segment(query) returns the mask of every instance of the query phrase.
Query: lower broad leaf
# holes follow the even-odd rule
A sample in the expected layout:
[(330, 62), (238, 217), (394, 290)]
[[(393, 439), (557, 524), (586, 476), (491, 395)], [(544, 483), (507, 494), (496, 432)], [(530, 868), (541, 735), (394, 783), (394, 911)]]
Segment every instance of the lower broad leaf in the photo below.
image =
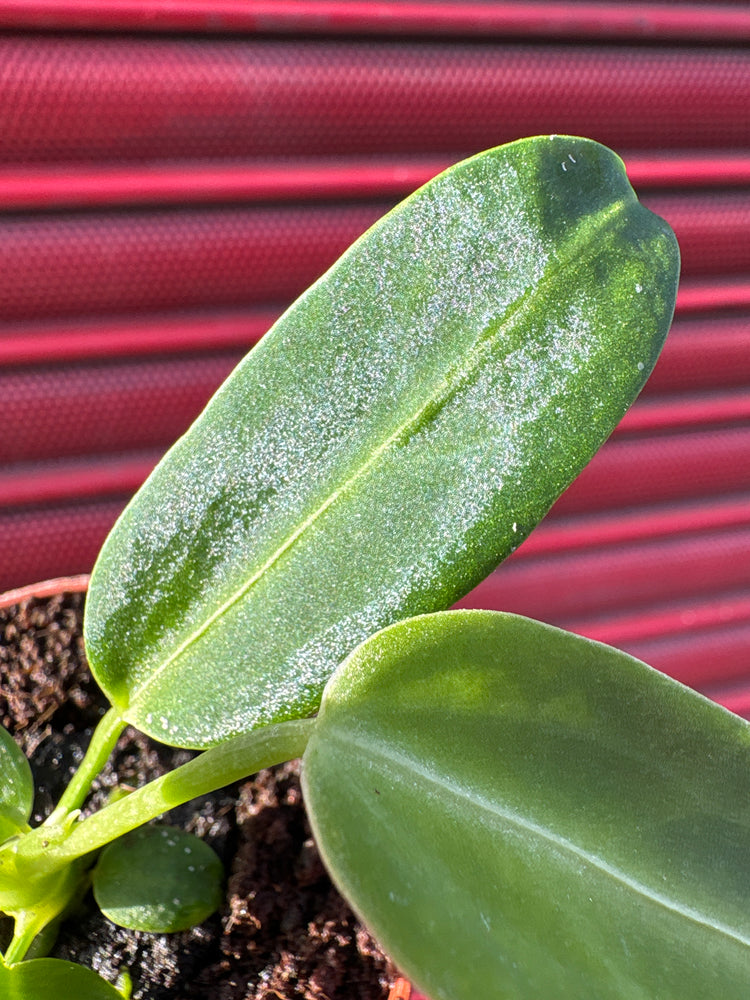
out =
[(9, 967), (0, 962), (0, 997), (4, 1000), (70, 1000), (122, 1000), (124, 995), (90, 969), (63, 960), (44, 958), (23, 962)]
[(527, 619), (498, 613), (467, 611), (425, 616), (394, 625), (366, 641), (344, 663), (328, 685), (316, 728), (304, 756), (304, 793), (317, 843), (336, 883), (399, 966), (434, 1000), (511, 1000), (654, 1000), (746, 1000), (750, 985), (750, 725), (622, 652)]
[(137, 829), (113, 842), (103, 851), (92, 876), (94, 896), (102, 912), (116, 924), (132, 929), (161, 933), (185, 930), (202, 922), (218, 908), (222, 901), (223, 866), (212, 848), (199, 838), (173, 827), (154, 825)]

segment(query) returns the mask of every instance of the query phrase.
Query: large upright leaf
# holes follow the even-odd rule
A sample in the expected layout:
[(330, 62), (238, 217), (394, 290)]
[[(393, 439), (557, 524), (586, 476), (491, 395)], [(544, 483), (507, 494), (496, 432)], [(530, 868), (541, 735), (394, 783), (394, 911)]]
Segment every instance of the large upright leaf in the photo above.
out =
[(157, 738), (175, 744), (205, 746), (253, 726), (313, 712), (333, 668), (367, 635), (396, 619), (452, 605), (518, 545), (606, 438), (636, 395), (656, 359), (671, 318), (678, 270), (678, 250), (669, 226), (638, 204), (616, 155), (583, 138), (545, 137), (512, 143), (463, 162), (429, 183), (370, 230), (280, 320), (224, 385), (186, 436), (171, 450), (112, 530), (94, 571), (86, 614), (86, 647), (96, 677), (124, 718)]
[(750, 996), (750, 725), (620, 651), (523, 618), (492, 612), (448, 612), (396, 624), (368, 640), (345, 662), (330, 682), (302, 763), (305, 800), (319, 848), (336, 882), (395, 961), (434, 1000), (741, 1000)]

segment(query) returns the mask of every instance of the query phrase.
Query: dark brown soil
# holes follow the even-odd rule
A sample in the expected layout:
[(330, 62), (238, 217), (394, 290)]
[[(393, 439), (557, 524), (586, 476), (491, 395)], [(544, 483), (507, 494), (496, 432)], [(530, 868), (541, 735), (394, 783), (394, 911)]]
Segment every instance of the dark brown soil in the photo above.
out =
[[(198, 928), (175, 935), (149, 935), (120, 929), (101, 916), (89, 898), (79, 913), (62, 926), (53, 954), (88, 964), (112, 982), (127, 968), (134, 982), (133, 1000), (292, 1000), (379, 1000), (386, 997), (396, 972), (329, 882), (312, 840), (301, 800), (298, 763), (294, 762), (259, 774), (252, 779), (175, 811), (167, 817), (206, 839), (223, 858), (228, 875), (226, 902), (221, 911)], [(0, 612), (0, 721), (14, 734), (31, 759), (37, 785), (33, 823), (44, 818), (80, 760), (92, 730), (107, 706), (87, 670), (81, 635), (83, 595), (68, 594), (46, 600), (30, 599)], [(136, 787), (185, 760), (190, 753), (163, 747), (131, 729), (122, 736), (113, 759), (93, 790), (87, 809), (98, 807), (115, 786)]]

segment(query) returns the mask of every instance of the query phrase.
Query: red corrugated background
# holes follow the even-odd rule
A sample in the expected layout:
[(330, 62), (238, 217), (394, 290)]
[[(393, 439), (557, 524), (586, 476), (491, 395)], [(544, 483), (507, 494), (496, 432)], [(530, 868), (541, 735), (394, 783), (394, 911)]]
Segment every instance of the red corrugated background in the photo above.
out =
[(292, 299), (390, 205), (447, 164), (478, 150), (526, 135), (549, 131), (585, 134), (609, 144), (623, 156), (643, 201), (669, 219), (681, 241), (684, 267), (676, 320), (662, 359), (644, 394), (605, 448), (522, 548), (464, 603), (520, 611), (614, 643), (750, 715), (750, 39), (750, 14), (745, 3), (362, 3), (206, 0), (99, 4), (82, 0), (0, 0), (0, 590), (54, 575), (87, 571), (118, 511), (168, 445), (186, 428), (230, 369)]

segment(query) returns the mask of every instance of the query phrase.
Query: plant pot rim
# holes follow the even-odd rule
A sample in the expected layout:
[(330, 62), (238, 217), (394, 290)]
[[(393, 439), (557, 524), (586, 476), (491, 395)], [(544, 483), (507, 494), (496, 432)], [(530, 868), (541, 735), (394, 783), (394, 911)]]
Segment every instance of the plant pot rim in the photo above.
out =
[(49, 579), (10, 590), (0, 594), (0, 608), (8, 607), (28, 598), (47, 598), (60, 593), (76, 593), (86, 591), (90, 580), (90, 574), (80, 574)]

